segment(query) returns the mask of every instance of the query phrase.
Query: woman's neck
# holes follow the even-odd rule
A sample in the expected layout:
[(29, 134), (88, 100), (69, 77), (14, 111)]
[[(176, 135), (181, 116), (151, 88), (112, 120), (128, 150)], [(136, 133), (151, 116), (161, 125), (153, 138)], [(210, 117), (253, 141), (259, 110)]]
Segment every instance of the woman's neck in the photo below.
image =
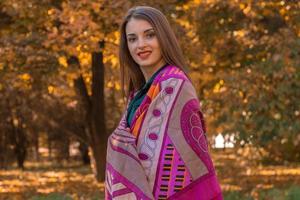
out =
[(167, 63), (162, 59), (163, 60), (161, 60), (156, 64), (152, 66), (140, 66), (140, 68), (145, 78), (146, 82), (151, 78), (153, 74), (163, 66)]

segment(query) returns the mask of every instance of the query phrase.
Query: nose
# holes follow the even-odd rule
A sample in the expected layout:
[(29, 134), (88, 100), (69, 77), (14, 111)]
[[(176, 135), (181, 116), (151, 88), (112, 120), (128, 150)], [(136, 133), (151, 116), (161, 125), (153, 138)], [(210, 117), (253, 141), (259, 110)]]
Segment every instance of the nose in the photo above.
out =
[(137, 46), (139, 49), (143, 49), (146, 45), (146, 43), (144, 39), (143, 38), (139, 38), (138, 41)]

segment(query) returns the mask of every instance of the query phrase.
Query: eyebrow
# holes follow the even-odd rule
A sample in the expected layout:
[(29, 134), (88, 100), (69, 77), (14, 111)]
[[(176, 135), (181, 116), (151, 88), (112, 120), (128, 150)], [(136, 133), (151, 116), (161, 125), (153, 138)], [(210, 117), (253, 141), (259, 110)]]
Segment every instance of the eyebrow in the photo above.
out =
[[(150, 28), (148, 29), (147, 29), (143, 32), (146, 33), (152, 31), (154, 31), (154, 28)], [(133, 36), (137, 34), (131, 33), (130, 33), (126, 35), (129, 36), (133, 35)]]

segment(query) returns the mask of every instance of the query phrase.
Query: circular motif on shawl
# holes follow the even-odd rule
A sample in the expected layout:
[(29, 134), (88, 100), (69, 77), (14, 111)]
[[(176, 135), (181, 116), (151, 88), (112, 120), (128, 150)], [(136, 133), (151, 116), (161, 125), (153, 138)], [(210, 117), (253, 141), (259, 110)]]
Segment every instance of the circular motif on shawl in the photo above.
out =
[(153, 140), (157, 140), (158, 138), (157, 134), (155, 133), (151, 133), (148, 135), (149, 139)]
[(147, 154), (143, 153), (139, 153), (138, 156), (141, 160), (147, 160), (149, 158)]
[(165, 89), (165, 93), (168, 94), (172, 94), (174, 89), (172, 88), (174, 87), (166, 87)]
[(204, 152), (208, 152), (208, 147), (205, 134), (205, 130), (202, 123), (202, 116), (200, 112), (200, 107), (198, 101), (195, 99), (190, 99), (184, 106), (182, 110), (180, 118), (182, 131), (184, 136), (187, 141), (196, 152), (200, 150)]
[(154, 109), (153, 111), (153, 115), (156, 117), (160, 116), (161, 115), (161, 111), (158, 109)]

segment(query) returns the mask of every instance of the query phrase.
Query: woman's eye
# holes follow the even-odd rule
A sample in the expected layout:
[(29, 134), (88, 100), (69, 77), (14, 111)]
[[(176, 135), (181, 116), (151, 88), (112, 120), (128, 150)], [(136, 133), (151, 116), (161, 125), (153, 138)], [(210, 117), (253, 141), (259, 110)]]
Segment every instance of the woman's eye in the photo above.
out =
[(150, 33), (145, 36), (148, 38), (153, 38), (155, 35), (155, 33)]
[(128, 38), (128, 42), (134, 42), (136, 38)]

